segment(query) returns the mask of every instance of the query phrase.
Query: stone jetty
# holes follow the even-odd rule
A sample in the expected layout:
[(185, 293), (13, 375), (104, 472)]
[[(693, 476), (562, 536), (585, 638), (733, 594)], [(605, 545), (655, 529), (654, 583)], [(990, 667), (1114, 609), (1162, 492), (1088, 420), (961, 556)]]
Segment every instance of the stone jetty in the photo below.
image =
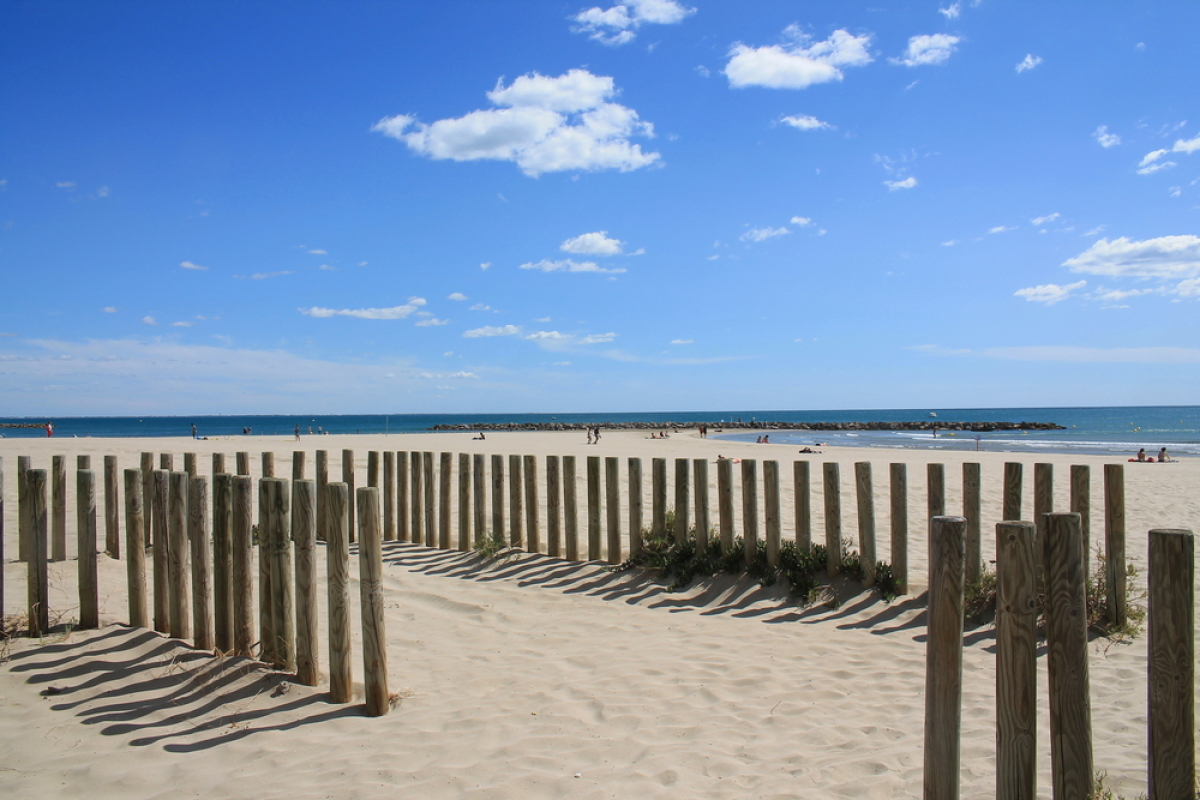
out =
[(931, 419), (914, 421), (830, 422), (809, 422), (805, 423), (770, 421), (700, 422), (696, 421), (678, 422), (668, 420), (655, 422), (610, 422), (588, 423), (577, 422), (499, 423), (441, 424), (430, 427), (430, 431), (564, 431), (597, 428), (612, 430), (677, 430), (694, 429), (704, 426), (714, 433), (721, 431), (736, 430), (874, 431), (963, 431), (981, 433), (1004, 431), (1028, 431), (1063, 430), (1064, 426), (1047, 422), (960, 422)]

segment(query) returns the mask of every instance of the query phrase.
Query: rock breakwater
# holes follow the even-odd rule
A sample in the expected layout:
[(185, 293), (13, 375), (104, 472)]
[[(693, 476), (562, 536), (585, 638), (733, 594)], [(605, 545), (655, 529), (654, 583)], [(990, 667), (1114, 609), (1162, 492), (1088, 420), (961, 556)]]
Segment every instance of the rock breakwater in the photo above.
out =
[(683, 430), (707, 427), (711, 433), (734, 430), (876, 431), (961, 431), (976, 432), (1062, 430), (1064, 426), (1048, 422), (959, 422), (938, 420), (850, 422), (810, 422), (802, 423), (771, 421), (725, 422), (675, 421), (666, 420), (655, 422), (631, 422), (569, 423), (552, 422), (443, 424), (432, 426), (431, 431), (581, 431), (597, 427), (606, 430)]

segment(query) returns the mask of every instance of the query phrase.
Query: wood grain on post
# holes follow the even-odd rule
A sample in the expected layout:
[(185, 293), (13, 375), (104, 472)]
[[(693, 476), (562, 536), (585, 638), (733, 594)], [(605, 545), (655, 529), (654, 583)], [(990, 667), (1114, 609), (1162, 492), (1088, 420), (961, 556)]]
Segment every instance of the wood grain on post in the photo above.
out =
[(173, 471), (173, 454), (169, 453), (159, 453), (159, 468), (168, 472), (169, 473)]
[(811, 548), (811, 502), (810, 479), (810, 463), (806, 461), (794, 461), (793, 466), (793, 494), (795, 542), (801, 553), (807, 553)]
[(1070, 469), (1070, 511), (1079, 514), (1081, 519), (1081, 532), (1083, 544), (1083, 568), (1085, 577), (1091, 575), (1090, 562), (1091, 540), (1090, 511), (1090, 467), (1086, 465), (1072, 465)]
[(589, 561), (602, 559), (601, 530), (601, 471), (600, 456), (588, 456), (586, 463), (587, 534), (588, 538), (588, 548), (587, 557)]
[(214, 609), (214, 648), (221, 653), (230, 653), (234, 647), (233, 624), (233, 476), (226, 473), (216, 473), (213, 478), (212, 525), (213, 533), (213, 587)]
[(27, 527), (25, 515), (20, 512), (21, 506), (21, 500), (25, 495), (25, 478), (28, 471), (31, 467), (31, 458), (27, 456), (17, 456), (18, 537), (18, 559), (22, 562), (28, 562), (32, 549), (32, 531)]
[(773, 460), (764, 460), (763, 465), (764, 497), (765, 505), (765, 536), (768, 564), (773, 568), (778, 567), (780, 560), (781, 534), (781, 507), (778, 462)]
[(945, 516), (945, 468), (943, 463), (928, 463), (927, 468), (927, 518), (931, 519), (936, 516)]
[(522, 466), (521, 455), (510, 455), (508, 463), (509, 469), (508, 481), (509, 499), (509, 543), (512, 548), (524, 548), (523, 523), (523, 501)]
[(652, 502), (651, 531), (653, 536), (660, 537), (666, 536), (667, 476), (667, 462), (665, 458), (652, 458), (652, 479), (651, 496)]
[(169, 635), (173, 638), (190, 638), (192, 630), (190, 611), (190, 546), (188, 536), (189, 502), (189, 475), (185, 472), (170, 472), (170, 479), (167, 541), (168, 545), (168, 590), (169, 594), (168, 617)]
[(637, 457), (629, 457), (628, 462), (629, 541), (630, 558), (635, 558), (641, 553), (643, 542), (642, 536), (643, 520), (643, 496), (642, 463), (641, 459)]
[(486, 485), (485, 458), (483, 454), (476, 453), (472, 455), (473, 472), (472, 477), (473, 482), (474, 544), (478, 544), (487, 538), (486, 509)]
[(725, 458), (720, 458), (717, 463), (718, 515), (719, 535), (723, 552), (728, 553), (733, 550), (735, 539), (734, 508), (732, 468), (732, 460)]
[(840, 470), (837, 462), (823, 463), (824, 516), (825, 522), (825, 542), (827, 553), (827, 572), (830, 577), (836, 577), (840, 572), (842, 562), (841, 547), (842, 524), (841, 515)]
[(424, 539), (423, 488), (423, 479), (422, 456), (421, 451), (411, 451), (409, 455), (410, 473), (410, 533), (412, 542), (416, 544), (423, 544)]
[(1148, 783), (1150, 800), (1196, 797), (1195, 634), (1195, 562), (1194, 539), (1192, 531), (1159, 529), (1149, 531), (1148, 686), (1149, 739), (1148, 744)]
[(863, 576), (862, 581), (864, 586), (871, 587), (875, 584), (877, 559), (876, 552), (876, 526), (874, 500), (872, 467), (870, 462), (855, 462), (856, 495), (858, 518), (860, 562)]
[(275, 464), (274, 453), (263, 451), (261, 455), (262, 473), (261, 477), (266, 478), (272, 478), (276, 477), (275, 472)]
[[(270, 553), (272, 604), (272, 629), (277, 640), (275, 651), (277, 667), (293, 673), (296, 668), (296, 651), (293, 583), (293, 566), (290, 529), (289, 482), (283, 479), (272, 479), (272, 529), (268, 538)], [(379, 522), (377, 518), (372, 521), (378, 533)], [(374, 508), (378, 516), (378, 504)]]
[(327, 574), (329, 649), (329, 675), (331, 700), (336, 703), (350, 703), (353, 697), (352, 649), (349, 586), (349, 537), (347, 532), (349, 496), (347, 483), (331, 481), (326, 488), (327, 538), (326, 554)]
[(491, 454), (491, 494), (492, 506), (491, 510), (492, 522), (490, 533), (490, 538), (500, 543), (504, 542), (505, 521), (504, 514), (504, 462), (503, 455), (497, 454)]
[(212, 468), (211, 473), (214, 477), (217, 475), (227, 473), (226, 464), (226, 457), (224, 453), (214, 452), (211, 457), (211, 462)]
[(471, 466), (471, 453), (460, 453), (458, 457), (458, 551), (467, 552), (471, 549), (471, 483), (472, 479)]
[(530, 552), (535, 553), (540, 552), (541, 547), (540, 538), (540, 505), (538, 489), (537, 457), (532, 455), (525, 455), (524, 461), (525, 501), (526, 517), (525, 521), (526, 529), (526, 549)]
[(166, 470), (152, 470), (153, 483), (152, 500), (154, 530), (153, 563), (153, 615), (154, 629), (161, 634), (170, 632), (169, 573), (168, 561), (169, 557), (168, 514), (169, 484), (170, 473)]
[(215, 646), (212, 595), (212, 580), (207, 477), (195, 476), (188, 479), (188, 537), (190, 545), (192, 592), (192, 621), (194, 646), (201, 650), (213, 650)]
[(306, 470), (306, 455), (305, 451), (293, 451), (292, 462), (292, 477), (293, 481), (304, 479)]
[(153, 518), (155, 503), (155, 495), (154, 460), (153, 453), (142, 452), (140, 458), (143, 499), (143, 541), (146, 548), (153, 549), (155, 528)]
[(381, 455), (379, 451), (368, 451), (367, 474), (367, 487), (380, 487), (380, 477)]
[(675, 458), (675, 479), (674, 484), (675, 506), (674, 529), (673, 534), (675, 543), (682, 543), (686, 541), (690, 525), (690, 464), (687, 458)]
[(437, 547), (437, 515), (435, 503), (436, 486), (435, 481), (434, 455), (430, 450), (422, 453), (424, 524), (424, 545), (431, 548)]
[(1124, 468), (1123, 464), (1105, 464), (1104, 469), (1105, 514), (1106, 602), (1109, 622), (1118, 627), (1125, 625), (1127, 616), (1126, 599), (1126, 518)]
[(1005, 521), (1014, 521), (1022, 519), (1023, 496), (1023, 464), (1016, 462), (1006, 462), (1004, 466), (1002, 516)]
[(379, 500), (377, 487), (358, 489), (357, 498), (360, 533), (359, 540), (361, 621), (363, 646), (365, 708), (368, 716), (381, 716), (387, 714), (390, 708), (388, 686), (386, 642), (382, 580), (382, 540), (379, 523)]
[(197, 476), (197, 454), (194, 452), (184, 452), (184, 472), (188, 474), (189, 478)]
[(126, 544), (125, 553), (127, 565), (127, 577), (129, 624), (134, 627), (149, 627), (149, 617), (147, 609), (145, 563), (144, 519), (141, 470), (128, 468), (124, 471)]
[(292, 535), (295, 545), (296, 681), (302, 685), (315, 686), (320, 682), (319, 659), (319, 629), (317, 586), (315, 522), (315, 484), (313, 480), (300, 479), (293, 482), (292, 493)]
[(91, 470), (91, 455), (81, 454), (76, 456), (77, 464), (77, 470)]
[(396, 537), (395, 504), (395, 452), (386, 450), (383, 454), (383, 483), (382, 490), (383, 512), (383, 537), (385, 541), (394, 541)]
[(753, 564), (757, 554), (758, 536), (758, 501), (757, 478), (757, 462), (753, 459), (741, 459), (742, 514), (744, 563), (748, 566)]
[(328, 462), (328, 453), (324, 450), (317, 450), (315, 454), (316, 530), (316, 537), (318, 541), (325, 541), (326, 522), (325, 517), (325, 487), (329, 483)]
[(67, 508), (66, 485), (67, 487), (65, 456), (57, 455), (52, 457), (52, 480), (50, 497), (51, 507), (51, 561), (65, 561), (67, 557), (67, 537), (66, 530)]
[(272, 665), (277, 663), (276, 651), (278, 640), (273, 625), (273, 607), (274, 591), (271, 585), (271, 559), (270, 535), (274, 526), (272, 518), (274, 507), (271, 496), (272, 489), (268, 483), (269, 479), (264, 477), (258, 481), (258, 536), (257, 540), (259, 592), (258, 600), (259, 622), (259, 660)]
[(697, 551), (702, 553), (707, 551), (711, 525), (709, 495), (708, 462), (706, 458), (697, 458), (692, 460), (692, 466), (694, 485), (694, 510), (696, 534)]
[(1037, 706), (1037, 651), (1038, 585), (1035, 566), (1036, 526), (1028, 522), (1009, 521), (997, 524), (997, 574), (998, 588), (996, 622), (996, 727), (997, 800), (1036, 800)]
[(120, 536), (120, 521), (119, 476), (118, 461), (116, 456), (104, 456), (104, 467), (105, 501), (104, 509), (105, 523), (105, 550), (109, 556), (115, 559), (119, 559), (121, 555)]
[(404, 451), (398, 451), (396, 455), (396, 503), (397, 539), (402, 542), (412, 541), (410, 523), (411, 525), (410, 499), (409, 454)]
[(620, 488), (619, 483), (619, 458), (610, 456), (604, 458), (605, 474), (605, 497), (607, 544), (607, 559), (609, 564), (621, 564), (620, 508), (619, 499)]
[(235, 655), (247, 657), (251, 656), (255, 641), (253, 633), (253, 552), (252, 526), (253, 516), (253, 488), (252, 479), (245, 475), (233, 476), (231, 541), (232, 573), (232, 606), (233, 650)]
[(578, 561), (578, 520), (576, 463), (575, 456), (563, 456), (563, 483), (564, 497), (563, 502), (564, 524), (564, 553), (567, 560)]
[(49, 632), (48, 569), (47, 557), (48, 541), (47, 488), (47, 475), (44, 469), (30, 469), (25, 472), (24, 490), (19, 503), (19, 511), (29, 532), (29, 550), (27, 566), (27, 585), (28, 627), (30, 636), (39, 637)]
[(967, 586), (973, 586), (981, 582), (982, 572), (982, 498), (981, 467), (980, 463), (964, 463), (962, 467), (963, 473), (963, 516), (967, 521), (965, 537), (965, 562), (964, 577)]
[(1072, 513), (1047, 513), (1046, 518), (1046, 601), (1045, 605), (1053, 794), (1055, 798), (1087, 797), (1093, 784), (1092, 736), (1090, 712), (1087, 643), (1087, 616), (1079, 516)]
[(343, 449), (342, 456), (342, 482), (346, 483), (350, 498), (347, 508), (348, 522), (347, 534), (349, 543), (354, 543), (356, 539), (356, 525), (354, 504), (353, 499), (355, 495), (355, 458), (353, 449)]
[(1046, 556), (1047, 538), (1045, 515), (1053, 511), (1053, 465), (1048, 463), (1035, 463), (1034, 468), (1034, 520), (1038, 533), (1038, 541), (1043, 545), (1035, 550), (1039, 574), (1043, 574)]
[(98, 584), (96, 498), (95, 473), (89, 469), (78, 469), (76, 477), (76, 498), (78, 590), (80, 603), (79, 624), (80, 629), (93, 629), (99, 627), (99, 589)]
[(439, 458), (439, 507), (438, 520), (439, 524), (438, 539), (438, 547), (442, 549), (451, 549), (451, 534), (452, 522), (451, 505), (453, 470), (453, 454), (449, 452), (441, 452)]
[(561, 465), (560, 456), (547, 455), (546, 460), (547, 522), (547, 554), (552, 557), (562, 557), (562, 532), (561, 523), (562, 519), (561, 502), (562, 494)]
[(251, 476), (249, 452), (245, 451), (238, 451), (235, 456), (237, 475), (242, 476)]
[(897, 593), (902, 596), (908, 594), (908, 514), (907, 491), (907, 464), (893, 462), (890, 466), (890, 506), (891, 510), (890, 549), (891, 565)]
[(930, 522), (930, 575), (927, 616), (926, 698), (924, 743), (924, 797), (928, 800), (956, 800), (959, 795), (962, 674), (964, 572), (963, 568), (965, 519), (960, 517), (934, 516)]

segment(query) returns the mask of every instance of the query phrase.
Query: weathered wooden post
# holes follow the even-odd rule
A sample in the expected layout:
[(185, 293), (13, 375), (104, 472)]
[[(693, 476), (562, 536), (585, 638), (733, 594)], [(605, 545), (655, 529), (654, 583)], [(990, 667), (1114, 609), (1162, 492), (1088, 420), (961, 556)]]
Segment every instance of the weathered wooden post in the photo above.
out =
[(208, 485), (206, 477), (197, 475), (188, 479), (188, 537), (190, 545), (192, 592), (192, 621), (194, 646), (201, 650), (213, 650), (215, 646), (214, 639), (214, 621), (212, 607), (212, 591), (208, 499)]
[(453, 454), (449, 452), (441, 452), (439, 458), (439, 509), (438, 520), (439, 524), (438, 537), (438, 548), (443, 549), (451, 549), (451, 529), (452, 525), (451, 506), (451, 495), (453, 475)]
[(21, 562), (27, 562), (31, 559), (32, 543), (32, 530), (27, 527), (25, 515), (20, 512), (21, 506), (21, 500), (25, 495), (25, 478), (31, 466), (31, 458), (27, 456), (17, 456), (18, 519), (18, 557)]
[(154, 629), (161, 634), (170, 632), (169, 571), (168, 565), (170, 544), (168, 530), (169, 471), (160, 469), (153, 471), (153, 518), (154, 528), (153, 565), (153, 595)]
[(99, 594), (97, 564), (97, 533), (95, 473), (89, 469), (78, 469), (76, 487), (77, 523), (77, 563), (80, 606), (79, 627), (83, 629), (93, 629), (99, 627)]
[(1149, 531), (1148, 691), (1149, 740), (1148, 745), (1148, 780), (1150, 800), (1196, 797), (1195, 634), (1195, 563), (1194, 538), (1191, 531), (1159, 529)]
[(630, 457), (628, 461), (629, 526), (629, 548), (631, 559), (636, 557), (642, 552), (643, 501), (642, 462), (640, 458)]
[(190, 547), (188, 537), (189, 499), (189, 475), (185, 472), (171, 472), (170, 477), (168, 524), (168, 590), (169, 594), (168, 617), (169, 635), (173, 638), (190, 638), (192, 630), (190, 612)]
[(961, 517), (934, 516), (930, 524), (930, 581), (928, 595), (927, 624), (926, 693), (924, 748), (924, 797), (928, 800), (956, 800), (959, 796), (962, 665), (964, 574), (963, 568), (965, 519)]
[(488, 529), (486, 523), (486, 483), (485, 458), (483, 454), (476, 453), (472, 455), (473, 471), (473, 481), (474, 543), (477, 544), (486, 539), (488, 535)]
[(1033, 523), (1010, 521), (997, 524), (997, 570), (998, 590), (996, 620), (996, 678), (997, 800), (1036, 800), (1037, 695), (1037, 647), (1038, 587), (1034, 552), (1036, 544), (1036, 527)]
[(662, 537), (666, 535), (667, 476), (667, 463), (665, 458), (653, 458), (652, 463), (652, 508), (651, 531), (653, 536)]
[(353, 449), (343, 449), (342, 458), (342, 482), (347, 484), (349, 495), (351, 499), (347, 506), (348, 522), (347, 533), (349, 543), (355, 543), (357, 529), (353, 499), (355, 495), (355, 458)]
[(708, 462), (706, 458), (697, 458), (692, 460), (692, 467), (694, 482), (694, 505), (697, 551), (702, 553), (706, 551), (708, 547), (710, 527), (711, 527), (709, 501)]
[[(316, 526), (316, 536), (318, 541), (325, 541), (325, 531), (326, 527), (324, 506), (326, 494), (325, 489), (329, 482), (328, 463), (328, 453), (324, 450), (317, 450), (315, 456)], [(405, 524), (402, 518), (401, 525)]]
[(309, 686), (317, 686), (320, 679), (318, 645), (318, 613), (315, 536), (315, 484), (313, 480), (300, 479), (293, 482), (292, 523), (292, 535), (295, 543), (296, 629), (296, 674), (298, 683)]
[(77, 470), (91, 470), (91, 455), (80, 454), (76, 456), (77, 464)]
[(143, 517), (144, 526), (143, 531), (143, 540), (145, 547), (153, 549), (155, 528), (153, 520), (155, 501), (154, 455), (149, 452), (142, 452), (140, 456), (140, 464), (142, 481), (143, 503), (144, 512)]
[(505, 521), (504, 506), (505, 502), (504, 493), (504, 459), (502, 454), (491, 454), (491, 487), (492, 515), (491, 538), (500, 544), (504, 542)]
[(965, 564), (964, 577), (967, 586), (977, 585), (981, 580), (982, 574), (982, 488), (981, 465), (977, 463), (964, 463), (962, 467), (963, 473), (963, 516), (967, 521), (965, 537)]
[(253, 632), (253, 548), (252, 528), (253, 512), (253, 486), (251, 477), (247, 475), (233, 476), (232, 509), (232, 573), (233, 647), (235, 655), (249, 657), (255, 642)]
[[(411, 541), (410, 525), (411, 521), (410, 500), (409, 454), (404, 451), (397, 451), (396, 456), (396, 510), (397, 540), (403, 542)], [(322, 488), (318, 486), (319, 500), (324, 494)]]
[(806, 461), (794, 461), (793, 466), (793, 489), (795, 540), (798, 549), (803, 553), (807, 553), (811, 548), (811, 503), (810, 480), (810, 463)]
[(128, 468), (124, 471), (126, 547), (129, 622), (132, 627), (149, 627), (150, 622), (147, 609), (145, 565), (145, 556), (142, 483), (141, 469)]
[(927, 517), (931, 519), (936, 516), (945, 516), (945, 471), (944, 464), (938, 463), (928, 463), (927, 468)]
[(1047, 542), (1046, 521), (1046, 515), (1053, 511), (1053, 465), (1048, 463), (1034, 463), (1034, 521), (1038, 531), (1038, 539), (1042, 546), (1034, 551), (1040, 574), (1044, 574)]
[(66, 486), (66, 461), (65, 456), (57, 455), (52, 457), (52, 480), (50, 497), (51, 507), (51, 561), (65, 561), (67, 557), (66, 514), (67, 505)]
[(467, 552), (471, 549), (471, 482), (472, 478), (471, 467), (471, 453), (459, 453), (458, 458), (458, 551)]
[(588, 561), (602, 559), (601, 550), (601, 536), (600, 517), (601, 513), (600, 484), (600, 456), (588, 456), (586, 464), (587, 471), (586, 481), (588, 540)]
[(781, 522), (780, 517), (781, 509), (778, 462), (773, 460), (764, 460), (763, 465), (764, 495), (765, 505), (765, 536), (768, 564), (773, 568), (778, 567), (780, 562), (781, 532)]
[(1012, 521), (1021, 520), (1022, 514), (1023, 464), (1015, 462), (1006, 462), (1004, 466), (1002, 515), (1004, 520)]
[(855, 462), (856, 495), (858, 516), (860, 561), (863, 576), (862, 581), (864, 586), (871, 587), (875, 585), (876, 571), (876, 527), (873, 488), (872, 468), (870, 462)]
[(120, 517), (119, 480), (118, 461), (116, 456), (104, 456), (104, 475), (105, 497), (104, 513), (105, 519), (105, 550), (109, 556), (115, 559), (119, 559), (121, 555), (120, 538)]
[(523, 499), (522, 466), (521, 455), (509, 455), (509, 478), (508, 482), (509, 494), (509, 544), (514, 548), (524, 548), (523, 528), (524, 522)]
[(258, 535), (257, 539), (259, 592), (259, 660), (273, 665), (279, 662), (276, 654), (279, 641), (273, 623), (274, 591), (271, 584), (272, 566), (272, 558), (270, 538), (274, 525), (271, 517), (275, 510), (275, 505), (271, 496), (272, 486), (268, 484), (268, 478), (264, 477), (259, 480), (258, 489)]
[(383, 482), (382, 491), (383, 513), (383, 535), (384, 541), (394, 541), (396, 537), (395, 510), (395, 452), (386, 450), (383, 454)]
[(437, 531), (437, 514), (435, 502), (436, 487), (435, 482), (434, 453), (430, 451), (423, 451), (422, 456), (422, 464), (423, 474), (422, 478), (424, 494), (423, 500), (424, 512), (424, 542), (427, 547), (434, 548), (438, 546)]
[(1105, 464), (1104, 471), (1105, 513), (1106, 599), (1109, 622), (1118, 627), (1125, 625), (1127, 617), (1126, 576), (1126, 518), (1124, 476), (1124, 466), (1120, 464)]
[(536, 456), (526, 455), (524, 459), (525, 501), (526, 549), (530, 552), (535, 553), (540, 552), (541, 547), (540, 536), (540, 505), (538, 487), (538, 479), (537, 460)]
[(212, 466), (211, 473), (214, 476), (226, 473), (226, 457), (224, 453), (214, 452), (211, 457), (211, 462)]
[(1070, 471), (1070, 511), (1081, 515), (1081, 532), (1083, 543), (1083, 566), (1085, 577), (1091, 575), (1090, 562), (1091, 534), (1090, 529), (1090, 467), (1086, 465), (1072, 465)]
[(735, 539), (732, 461), (726, 458), (722, 458), (717, 461), (718, 508), (719, 532), (722, 550), (726, 553), (733, 551)]
[(825, 538), (827, 554), (827, 572), (832, 579), (840, 572), (842, 562), (841, 551), (841, 530), (842, 526), (841, 513), (840, 478), (839, 465), (835, 462), (823, 463), (824, 512), (825, 522)]
[(893, 576), (896, 584), (896, 590), (899, 595), (906, 595), (908, 591), (908, 522), (907, 477), (906, 464), (893, 462), (890, 466), (890, 483), (891, 533), (890, 551)]
[(25, 526), (29, 532), (29, 548), (27, 569), (28, 628), (31, 636), (40, 637), (49, 632), (48, 575), (47, 553), (48, 545), (47, 489), (47, 475), (44, 469), (28, 469), (25, 474), (24, 490), (19, 503), (19, 513), (25, 521)]
[(173, 454), (169, 453), (159, 453), (159, 468), (168, 472), (169, 473), (173, 471)]
[(620, 510), (619, 497), (619, 463), (618, 458), (609, 456), (604, 458), (605, 473), (607, 550), (608, 564), (621, 564)]
[(237, 475), (242, 476), (250, 476), (250, 460), (248, 451), (238, 451), (235, 456)]
[(380, 485), (381, 471), (381, 455), (379, 451), (368, 451), (367, 476), (367, 486), (378, 488)]
[(378, 488), (373, 487), (358, 489), (357, 499), (360, 530), (360, 592), (363, 646), (365, 707), (368, 716), (381, 716), (387, 714), (390, 708), (387, 675), (386, 638), (384, 623), (382, 576), (382, 540), (379, 524)]
[(687, 538), (690, 525), (690, 491), (689, 460), (685, 458), (675, 458), (675, 496), (674, 541), (682, 544)]
[(747, 567), (753, 564), (757, 554), (758, 536), (758, 501), (757, 478), (757, 462), (753, 459), (742, 459), (741, 467), (742, 513), (744, 562)]
[[(265, 538), (267, 549), (261, 552), (269, 558), (270, 572), (270, 597), (271, 631), (276, 640), (273, 650), (274, 663), (278, 668), (291, 672), (295, 671), (296, 665), (294, 604), (293, 599), (293, 570), (291, 548), (290, 525), (289, 484), (285, 479), (263, 479), (269, 484), (268, 497), (271, 507), (268, 532)], [(375, 518), (372, 522), (378, 533), (379, 521)], [(378, 514), (377, 504), (374, 511)]]
[(547, 519), (548, 524), (547, 533), (547, 554), (552, 557), (561, 557), (562, 551), (562, 523), (561, 500), (562, 496), (561, 463), (559, 456), (547, 455), (546, 460)]
[(1046, 518), (1045, 576), (1047, 602), (1045, 608), (1048, 662), (1053, 795), (1057, 798), (1087, 797), (1093, 784), (1093, 764), (1087, 652), (1087, 616), (1079, 516), (1072, 513), (1047, 513)]
[(578, 561), (578, 527), (577, 484), (575, 456), (563, 456), (563, 480), (564, 498), (563, 502), (564, 524), (564, 550), (566, 559), (572, 561)]
[(261, 453), (262, 475), (263, 478), (272, 478), (276, 477), (275, 472), (275, 461), (273, 452), (265, 451)]
[(326, 486), (327, 557), (327, 573), (329, 648), (330, 669), (329, 674), (331, 700), (336, 703), (349, 703), (353, 698), (352, 656), (349, 586), (349, 538), (346, 528), (348, 524), (348, 486), (343, 482), (331, 482)]
[(213, 478), (212, 525), (213, 531), (213, 585), (214, 607), (214, 648), (221, 653), (232, 652), (234, 642), (233, 629), (233, 543), (232, 539), (233, 523), (233, 476), (226, 473), (216, 473)]
[[(424, 517), (423, 500), (424, 496), (423, 481), (422, 455), (420, 451), (411, 451), (409, 460), (410, 466), (410, 507), (411, 541), (416, 544), (424, 544)], [(348, 502), (353, 502), (352, 495)], [(348, 532), (348, 536), (353, 535)]]
[(197, 476), (197, 453), (193, 452), (184, 452), (184, 472), (191, 478)]

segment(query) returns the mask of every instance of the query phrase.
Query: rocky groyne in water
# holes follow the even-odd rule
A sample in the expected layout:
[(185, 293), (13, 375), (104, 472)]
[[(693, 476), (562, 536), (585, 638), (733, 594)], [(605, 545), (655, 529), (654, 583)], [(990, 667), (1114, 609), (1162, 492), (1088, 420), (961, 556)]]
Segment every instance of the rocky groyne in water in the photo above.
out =
[(1064, 426), (1047, 422), (960, 422), (931, 419), (916, 421), (825, 422), (791, 422), (769, 421), (705, 422), (695, 421), (677, 422), (669, 420), (654, 422), (570, 423), (550, 422), (443, 424), (432, 426), (429, 430), (442, 431), (568, 431), (598, 428), (609, 430), (683, 430), (707, 427), (711, 433), (733, 430), (769, 430), (834, 431), (960, 431), (982, 433), (1005, 431), (1029, 431), (1064, 430)]

